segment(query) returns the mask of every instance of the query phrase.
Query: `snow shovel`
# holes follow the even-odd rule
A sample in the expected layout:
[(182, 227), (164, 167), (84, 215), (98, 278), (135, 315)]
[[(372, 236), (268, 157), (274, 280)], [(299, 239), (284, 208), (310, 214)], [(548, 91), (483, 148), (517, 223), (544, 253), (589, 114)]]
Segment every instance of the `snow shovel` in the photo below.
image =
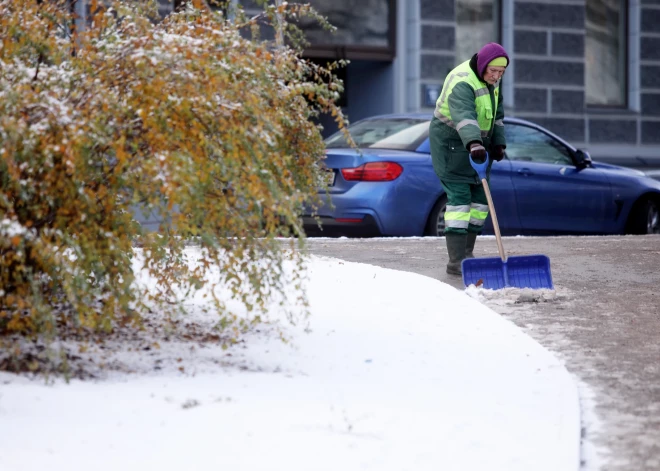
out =
[(462, 275), (465, 286), (474, 285), (495, 290), (507, 287), (539, 289), (554, 289), (551, 273), (549, 258), (545, 255), (512, 256), (507, 258), (504, 251), (495, 210), (486, 176), (489, 159), (488, 153), (485, 160), (482, 164), (475, 163), (470, 154), (469, 157), (471, 165), (479, 175), (485, 191), (496, 237), (500, 257), (463, 259), (462, 264)]

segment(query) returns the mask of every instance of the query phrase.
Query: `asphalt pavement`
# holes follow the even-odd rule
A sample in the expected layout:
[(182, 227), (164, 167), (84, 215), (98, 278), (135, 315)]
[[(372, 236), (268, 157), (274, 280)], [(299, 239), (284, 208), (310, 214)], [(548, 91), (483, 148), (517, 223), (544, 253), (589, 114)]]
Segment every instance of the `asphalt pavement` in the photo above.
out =
[[(603, 460), (602, 471), (627, 471), (660, 470), (660, 235), (647, 236), (569, 237), (504, 237), (504, 245), (507, 255), (547, 254), (550, 258), (555, 290), (551, 296), (492, 297), (483, 301), (494, 310), (515, 323), (541, 344), (565, 361), (567, 369), (593, 393), (596, 417), (585, 421), (590, 425), (584, 430), (593, 446), (607, 453)], [(444, 238), (340, 239), (320, 239), (308, 239), (309, 253), (426, 275), (463, 290), (461, 278), (445, 274), (447, 258)], [(475, 248), (475, 256), (497, 257), (495, 237), (480, 237)]]

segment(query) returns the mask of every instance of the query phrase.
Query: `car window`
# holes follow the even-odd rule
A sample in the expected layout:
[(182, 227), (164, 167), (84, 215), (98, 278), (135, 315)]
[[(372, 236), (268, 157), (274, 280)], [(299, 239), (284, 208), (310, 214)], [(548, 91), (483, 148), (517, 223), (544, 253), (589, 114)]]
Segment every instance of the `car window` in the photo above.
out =
[[(360, 148), (374, 148), (400, 150), (415, 150), (428, 135), (430, 121), (426, 119), (404, 118), (385, 118), (364, 120), (348, 127), (350, 134)], [(325, 140), (326, 148), (338, 148), (349, 147), (342, 132), (338, 132)]]
[(505, 126), (505, 134), (507, 143), (506, 154), (509, 159), (515, 161), (525, 161), (563, 165), (574, 165), (570, 151), (565, 145), (548, 135), (536, 129), (525, 126), (507, 123)]

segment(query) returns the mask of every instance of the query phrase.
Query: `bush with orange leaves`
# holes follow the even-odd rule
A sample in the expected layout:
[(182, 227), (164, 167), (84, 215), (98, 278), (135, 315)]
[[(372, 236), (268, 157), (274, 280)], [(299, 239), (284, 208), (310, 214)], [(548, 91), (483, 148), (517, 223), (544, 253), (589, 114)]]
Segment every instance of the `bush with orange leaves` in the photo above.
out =
[[(154, 2), (93, 2), (89, 26), (77, 35), (68, 1), (0, 0), (0, 335), (57, 335), (62, 329), (111, 331), (118, 321), (139, 324), (147, 303), (171, 304), (176, 289), (194, 291), (202, 286), (209, 268), (220, 267), (221, 282), (254, 313), (250, 320), (237, 321), (219, 300), (214, 301), (223, 323), (235, 331), (257, 319), (272, 294), (284, 292), (283, 269), (286, 260), (293, 261), (295, 279), (301, 280), (302, 260), (297, 245), (305, 243), (299, 216), (302, 204), (314, 200), (325, 148), (318, 127), (309, 119), (319, 112), (333, 113), (342, 128), (346, 122), (335, 102), (343, 88), (332, 72), (304, 60), (295, 47), (242, 37), (241, 32), (259, 25), (241, 15), (229, 22), (220, 11), (193, 5), (160, 21), (154, 21)], [(142, 293), (133, 281), (137, 247), (151, 276), (156, 279), (159, 295)], [(163, 221), (158, 232), (145, 232), (134, 219), (135, 206), (159, 214)], [(308, 6), (267, 7), (263, 17), (279, 21), (311, 12)], [(192, 266), (183, 259), (184, 247), (194, 239), (204, 257)], [(291, 250), (282, 250), (281, 236), (291, 237)], [(305, 294), (300, 292), (299, 302), (305, 307)]]

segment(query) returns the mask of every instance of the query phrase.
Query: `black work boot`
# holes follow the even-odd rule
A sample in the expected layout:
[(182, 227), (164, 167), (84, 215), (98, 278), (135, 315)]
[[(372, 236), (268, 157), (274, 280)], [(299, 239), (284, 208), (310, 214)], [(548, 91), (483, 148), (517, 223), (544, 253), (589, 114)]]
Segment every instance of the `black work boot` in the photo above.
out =
[(446, 270), (448, 274), (458, 275), (462, 275), (461, 262), (465, 258), (467, 234), (451, 233), (446, 233), (445, 236), (449, 259)]
[(475, 258), (473, 252), (476, 240), (478, 233), (468, 232), (467, 237), (466, 243), (465, 258), (467, 259), (471, 258)]

